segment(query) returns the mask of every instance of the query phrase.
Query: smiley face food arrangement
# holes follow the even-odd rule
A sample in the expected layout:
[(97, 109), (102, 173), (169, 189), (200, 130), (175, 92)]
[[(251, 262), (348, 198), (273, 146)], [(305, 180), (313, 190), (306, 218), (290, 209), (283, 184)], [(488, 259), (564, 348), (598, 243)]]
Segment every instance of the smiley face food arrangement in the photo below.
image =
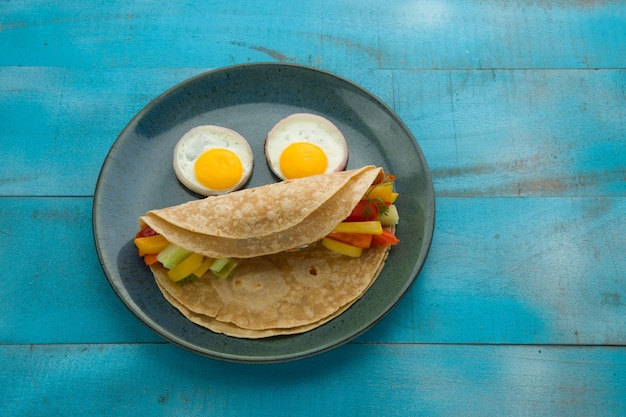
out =
[[(134, 241), (165, 299), (191, 321), (212, 331), (234, 337), (254, 339), (307, 332), (335, 318), (357, 301), (375, 281), (382, 269), (391, 247), (399, 242), (393, 233), (400, 217), (394, 203), (398, 195), (393, 188), (394, 176), (373, 165), (349, 170), (335, 169), (346, 161), (335, 166), (334, 162), (323, 171), (258, 187), (223, 193), (165, 208), (152, 210), (139, 218), (139, 230)], [(286, 127), (297, 132), (295, 143), (308, 143), (318, 127), (309, 125), (311, 118), (305, 118), (305, 128)], [(341, 160), (333, 154), (327, 154), (327, 161)]]

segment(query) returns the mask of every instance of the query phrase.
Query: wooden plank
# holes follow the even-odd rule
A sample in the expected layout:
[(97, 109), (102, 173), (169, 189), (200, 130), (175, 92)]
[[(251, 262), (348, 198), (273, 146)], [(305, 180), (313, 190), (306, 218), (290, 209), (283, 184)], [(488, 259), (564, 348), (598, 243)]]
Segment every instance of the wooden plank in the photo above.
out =
[(578, 70), (559, 71), (555, 70), (523, 71), (452, 71), (444, 73), (417, 71), (394, 72), (394, 109), (412, 130), (425, 153), (430, 166), (438, 196), (626, 196), (626, 110), (625, 71), (621, 70), (596, 71)]
[[(393, 107), (415, 135), (431, 167), (437, 196), (497, 195), (502, 196), (626, 196), (626, 174), (624, 159), (616, 156), (626, 154), (626, 131), (622, 121), (626, 119), (626, 99), (623, 70), (586, 71), (353, 71), (350, 77)], [(0, 67), (0, 111), (5, 122), (0, 134), (0, 157), (11, 162), (0, 169), (0, 195), (51, 195), (92, 195), (99, 170), (109, 148), (121, 130), (140, 109), (164, 90), (204, 69), (109, 69), (96, 72), (80, 69)]]
[[(622, 256), (626, 242), (626, 198), (438, 198), (435, 236), (426, 264), (417, 282), (395, 311), (359, 340), (368, 342), (593, 344), (626, 345), (626, 259)], [(0, 315), (0, 341), (7, 343), (92, 343), (160, 340), (145, 328), (123, 307), (104, 277), (95, 252), (91, 231), (91, 198), (0, 198), (0, 265), (7, 265), (0, 303), (10, 314)], [(42, 236), (46, 246), (41, 248)]]
[(626, 286), (626, 259), (623, 255), (626, 244), (626, 198), (438, 198), (434, 239), (423, 271), (407, 297), (389, 317), (363, 336), (361, 340), (376, 341), (460, 343), (589, 344), (624, 345), (626, 341), (626, 306), (624, 290)]
[(226, 1), (205, 2), (197, 0), (170, 6), (166, 14), (147, 0), (134, 1), (131, 5), (118, 0), (84, 6), (66, 2), (43, 6), (37, 1), (4, 2), (0, 31), (1, 65), (90, 67), (216, 67), (234, 63), (266, 60), (318, 65), (332, 70), (346, 67), (399, 69), (523, 68), (624, 68), (626, 56), (614, 52), (626, 50), (626, 38), (623, 32), (626, 6), (619, 2), (509, 1), (471, 2), (456, 0), (419, 2), (389, 1), (330, 2), (303, 4), (286, 0), (257, 2), (251, 7)]
[(91, 70), (72, 71), (61, 68), (30, 68), (0, 67), (0, 111), (5, 128), (0, 131), (0, 155), (3, 161), (7, 161), (0, 170), (0, 195), (74, 195), (89, 196), (93, 194), (100, 168), (110, 148), (117, 136), (134, 115), (159, 94), (177, 83), (202, 71), (198, 69), (139, 71), (134, 78), (125, 70), (95, 72)]
[(122, 342), (135, 340), (154, 341), (161, 340), (135, 318), (115, 295), (103, 273), (96, 254), (91, 227), (91, 198), (0, 198), (0, 262), (6, 275), (0, 297), (4, 312), (0, 316), (0, 343), (44, 343), (77, 342), (89, 340), (100, 342)]
[(485, 2), (456, 0), (452, 1), (400, 2), (391, 7), (381, 3), (382, 8), (378, 12), (382, 15), (377, 27), (379, 31), (382, 67), (389, 68), (449, 69), (606, 68), (624, 68), (624, 58), (614, 58), (615, 50), (626, 50), (626, 40), (623, 29), (626, 16), (626, 6), (622, 3), (594, 1), (577, 2), (559, 1), (493, 1)]
[(2, 415), (47, 415), (116, 416), (147, 415), (294, 416), (340, 415), (345, 416), (379, 415), (394, 416), (420, 415), (435, 416), (465, 415), (552, 416), (558, 415), (579, 416), (597, 415), (618, 416), (626, 413), (626, 348), (608, 348), (529, 346), (379, 345), (350, 344), (325, 354), (301, 361), (267, 366), (254, 366), (220, 362), (197, 356), (169, 345), (70, 345), (0, 346), (0, 354), (4, 359), (0, 368), (0, 394), (4, 400)]

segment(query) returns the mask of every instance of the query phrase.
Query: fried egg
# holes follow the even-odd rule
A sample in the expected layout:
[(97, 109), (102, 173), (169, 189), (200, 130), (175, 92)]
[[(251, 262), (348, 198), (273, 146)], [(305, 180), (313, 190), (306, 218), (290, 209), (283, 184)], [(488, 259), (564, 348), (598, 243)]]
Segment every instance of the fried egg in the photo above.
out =
[(193, 128), (180, 138), (174, 149), (173, 156), (173, 167), (178, 180), (186, 187), (194, 192), (205, 196), (223, 194), (239, 189), (246, 183), (252, 172), (254, 159), (252, 151), (246, 139), (238, 133), (230, 129), (219, 126), (206, 125)]
[(269, 166), (276, 176), (282, 179), (291, 179), (344, 170), (347, 163), (348, 155), (348, 145), (341, 131), (331, 122), (325, 118), (317, 115), (305, 113), (295, 113), (281, 120), (267, 134), (265, 142), (265, 155)]

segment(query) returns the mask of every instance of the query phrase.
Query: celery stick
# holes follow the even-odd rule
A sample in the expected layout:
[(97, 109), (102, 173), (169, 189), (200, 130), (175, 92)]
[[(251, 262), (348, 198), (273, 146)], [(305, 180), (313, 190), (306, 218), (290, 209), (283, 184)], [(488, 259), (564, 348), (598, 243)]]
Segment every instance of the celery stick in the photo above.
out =
[(217, 258), (212, 264), (210, 267), (210, 270), (217, 273), (221, 271), (227, 264), (229, 260), (229, 258)]
[(218, 271), (213, 271), (214, 274), (223, 279), (227, 278), (228, 276), (236, 266), (237, 265), (237, 261), (233, 259), (225, 258), (219, 258), (222, 259), (226, 259), (226, 264)]
[(170, 269), (174, 268), (179, 263), (192, 253), (173, 244), (170, 244), (166, 247), (157, 255), (157, 259), (165, 268)]

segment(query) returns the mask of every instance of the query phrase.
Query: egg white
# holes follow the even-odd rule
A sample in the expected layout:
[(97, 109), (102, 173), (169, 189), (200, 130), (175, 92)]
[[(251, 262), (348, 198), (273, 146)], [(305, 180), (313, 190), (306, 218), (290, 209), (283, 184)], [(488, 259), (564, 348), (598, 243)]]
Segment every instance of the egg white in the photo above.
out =
[(268, 132), (265, 142), (265, 155), (269, 166), (276, 176), (282, 179), (286, 179), (280, 167), (280, 157), (287, 146), (299, 142), (306, 142), (316, 145), (322, 149), (326, 155), (328, 163), (325, 173), (340, 171), (346, 167), (348, 156), (348, 145), (342, 133), (334, 124), (324, 117), (307, 113), (295, 113), (281, 120)]
[[(206, 196), (224, 194), (240, 189), (247, 181), (252, 173), (254, 160), (252, 151), (246, 139), (235, 131), (224, 127), (212, 125), (205, 125), (193, 128), (183, 135), (176, 145), (173, 152), (173, 168), (178, 179), (185, 187), (198, 194)], [(230, 150), (238, 156), (243, 166), (242, 178), (234, 187), (222, 190), (215, 190), (207, 187), (199, 182), (195, 173), (195, 163), (200, 155), (212, 148), (221, 148)]]

